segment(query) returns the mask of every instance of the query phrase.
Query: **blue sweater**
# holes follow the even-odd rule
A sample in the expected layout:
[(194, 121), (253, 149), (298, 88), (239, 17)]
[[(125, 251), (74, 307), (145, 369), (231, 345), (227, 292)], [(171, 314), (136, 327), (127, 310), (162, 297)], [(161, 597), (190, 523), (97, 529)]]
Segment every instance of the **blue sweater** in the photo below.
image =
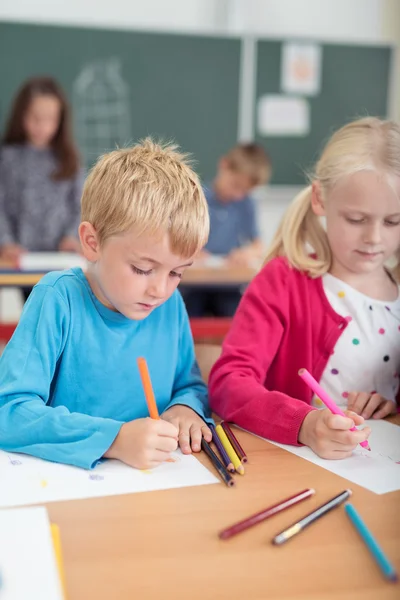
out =
[(0, 449), (25, 453), (45, 459), (92, 469), (114, 440), (124, 422), (149, 416), (136, 361), (138, 356), (144, 356), (147, 361), (160, 414), (175, 404), (187, 405), (204, 418), (209, 418), (206, 386), (203, 382), (195, 359), (193, 343), (186, 311), (180, 293), (176, 290), (171, 298), (142, 321), (133, 321), (105, 307), (94, 295), (85, 276), (79, 267), (68, 271), (48, 273), (34, 288), (26, 304), (19, 324), (0, 360)]

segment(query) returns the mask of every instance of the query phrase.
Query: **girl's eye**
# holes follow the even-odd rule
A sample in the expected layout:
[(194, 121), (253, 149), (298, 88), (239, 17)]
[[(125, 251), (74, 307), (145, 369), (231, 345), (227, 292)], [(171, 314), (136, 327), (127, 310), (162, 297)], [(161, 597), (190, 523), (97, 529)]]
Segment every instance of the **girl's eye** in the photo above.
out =
[(176, 277), (180, 279), (181, 279), (182, 276), (183, 275), (174, 271), (171, 271), (170, 274), (172, 277)]
[(349, 217), (346, 218), (346, 219), (349, 223), (356, 224), (360, 224), (364, 222), (364, 220), (363, 218), (359, 219), (353, 219)]
[(385, 225), (390, 226), (396, 226), (400, 225), (400, 221), (385, 220)]
[(145, 271), (140, 269), (133, 265), (131, 265), (132, 270), (137, 274), (142, 275), (146, 275), (146, 276), (151, 274), (152, 270)]

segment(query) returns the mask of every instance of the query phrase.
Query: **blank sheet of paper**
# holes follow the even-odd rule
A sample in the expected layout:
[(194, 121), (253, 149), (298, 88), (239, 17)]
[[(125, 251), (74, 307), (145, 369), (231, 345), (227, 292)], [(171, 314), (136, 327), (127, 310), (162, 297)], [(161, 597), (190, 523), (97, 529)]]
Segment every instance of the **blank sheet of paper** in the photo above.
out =
[(0, 591), (0, 600), (62, 600), (63, 596), (53, 546), (49, 522), (46, 509), (41, 507), (0, 510), (0, 569), (2, 580), (2, 587)]
[(53, 463), (25, 455), (0, 451), (0, 507), (15, 506), (44, 503), (54, 501), (78, 499), (158, 490), (218, 483), (218, 479), (209, 471), (192, 455), (184, 455), (179, 451), (173, 454), (175, 463), (166, 463), (150, 471), (140, 471), (115, 460), (105, 460), (90, 471), (70, 466)]
[(370, 426), (372, 431), (369, 440), (371, 451), (366, 450), (358, 446), (351, 457), (341, 460), (327, 460), (320, 458), (308, 447), (297, 447), (271, 442), (290, 452), (369, 490), (378, 494), (382, 494), (400, 489), (400, 427), (384, 420), (369, 420), (364, 423)]

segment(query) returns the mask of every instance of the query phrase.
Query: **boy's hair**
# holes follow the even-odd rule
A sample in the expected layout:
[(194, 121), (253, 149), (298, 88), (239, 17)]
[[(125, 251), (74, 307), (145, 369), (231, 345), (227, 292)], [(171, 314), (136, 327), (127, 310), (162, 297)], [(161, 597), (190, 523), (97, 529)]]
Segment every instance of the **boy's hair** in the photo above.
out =
[(114, 235), (123, 233), (133, 226), (137, 236), (145, 234), (158, 236), (164, 232), (169, 232), (171, 249), (175, 253), (185, 257), (190, 257), (203, 247), (207, 241), (209, 232), (209, 219), (207, 203), (199, 179), (190, 166), (188, 156), (179, 152), (176, 145), (161, 145), (148, 138), (130, 148), (116, 150), (101, 157), (88, 175), (83, 189), (81, 219), (91, 223), (97, 232), (101, 245), (108, 238)]
[(265, 184), (269, 180), (271, 173), (271, 163), (268, 155), (261, 145), (253, 143), (239, 144), (232, 148), (224, 157), (229, 168), (238, 173), (246, 175), (250, 178), (254, 186)]
[(39, 96), (51, 96), (57, 99), (60, 105), (60, 122), (56, 133), (50, 144), (58, 161), (58, 166), (52, 176), (54, 180), (61, 180), (68, 179), (77, 174), (79, 167), (79, 157), (77, 149), (73, 140), (70, 107), (65, 95), (59, 84), (52, 77), (35, 77), (26, 81), (19, 90), (14, 100), (8, 120), (2, 142), (4, 144), (25, 144), (27, 140), (24, 124), (24, 119), (33, 99)]
[[(285, 214), (275, 235), (265, 261), (268, 262), (278, 256), (285, 256), (290, 264), (296, 269), (307, 272), (312, 277), (318, 277), (329, 271), (332, 261), (332, 256), (326, 232), (319, 219), (312, 210), (312, 181), (319, 181), (321, 193), (323, 200), (340, 179), (360, 171), (380, 171), (390, 176), (400, 176), (400, 127), (397, 123), (372, 117), (368, 117), (351, 122), (335, 132), (325, 147), (315, 169), (315, 174), (310, 176), (310, 185), (300, 192), (295, 198)], [(394, 277), (400, 282), (400, 248), (396, 254), (397, 264), (393, 270)], [(310, 246), (314, 254), (310, 255)]]

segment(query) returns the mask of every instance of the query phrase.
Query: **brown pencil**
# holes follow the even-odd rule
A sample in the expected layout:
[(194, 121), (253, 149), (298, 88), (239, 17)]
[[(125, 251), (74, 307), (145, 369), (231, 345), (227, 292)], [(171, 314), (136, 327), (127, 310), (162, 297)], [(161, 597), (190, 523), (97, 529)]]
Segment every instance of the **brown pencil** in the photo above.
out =
[(316, 491), (313, 489), (306, 489), (299, 493), (263, 510), (225, 529), (219, 533), (220, 539), (226, 540), (241, 532), (246, 530), (255, 525), (269, 518), (306, 499), (314, 495)]
[(235, 482), (233, 478), (218, 457), (214, 452), (206, 440), (202, 437), (201, 444), (203, 451), (207, 454), (213, 465), (222, 479), (225, 484), (229, 487), (234, 486)]
[(243, 449), (235, 436), (232, 431), (228, 423), (224, 421), (221, 424), (221, 425), (225, 432), (230, 442), (239, 458), (242, 463), (247, 463), (248, 461), (247, 457)]

